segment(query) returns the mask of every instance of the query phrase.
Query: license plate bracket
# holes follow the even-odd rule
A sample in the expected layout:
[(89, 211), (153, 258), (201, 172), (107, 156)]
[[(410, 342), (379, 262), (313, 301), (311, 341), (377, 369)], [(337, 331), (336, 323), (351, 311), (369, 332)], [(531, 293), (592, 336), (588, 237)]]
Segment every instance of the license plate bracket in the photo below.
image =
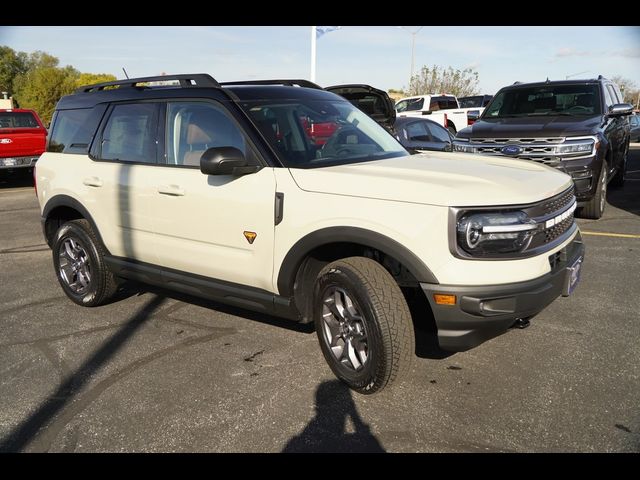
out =
[(575, 289), (580, 280), (580, 276), (582, 268), (583, 258), (581, 255), (572, 265), (566, 268), (566, 274), (563, 289), (562, 295), (566, 297), (571, 295)]

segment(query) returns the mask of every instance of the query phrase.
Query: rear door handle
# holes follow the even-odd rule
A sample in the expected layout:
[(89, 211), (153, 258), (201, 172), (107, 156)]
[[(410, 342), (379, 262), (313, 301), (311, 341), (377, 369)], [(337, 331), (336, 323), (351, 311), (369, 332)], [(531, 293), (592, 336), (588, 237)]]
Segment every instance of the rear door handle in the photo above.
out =
[(97, 177), (93, 176), (92, 177), (88, 177), (83, 180), (83, 184), (87, 186), (96, 187), (102, 187), (103, 183), (101, 179)]
[(184, 189), (177, 185), (163, 185), (158, 187), (158, 193), (165, 195), (174, 196), (183, 196), (186, 194), (185, 193)]

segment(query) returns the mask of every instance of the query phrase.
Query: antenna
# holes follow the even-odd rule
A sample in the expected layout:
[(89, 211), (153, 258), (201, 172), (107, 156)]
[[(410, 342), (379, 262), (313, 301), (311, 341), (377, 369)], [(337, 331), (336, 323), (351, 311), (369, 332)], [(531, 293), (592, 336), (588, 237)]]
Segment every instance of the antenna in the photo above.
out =
[(126, 78), (129, 79), (129, 77), (124, 67), (122, 67), (122, 69), (124, 73)]

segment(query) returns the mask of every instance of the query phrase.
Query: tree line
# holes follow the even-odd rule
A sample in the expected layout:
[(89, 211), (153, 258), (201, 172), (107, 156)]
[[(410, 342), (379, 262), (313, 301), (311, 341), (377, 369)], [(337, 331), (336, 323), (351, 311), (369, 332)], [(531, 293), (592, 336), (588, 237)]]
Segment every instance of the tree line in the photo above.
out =
[(115, 75), (100, 73), (82, 73), (70, 65), (60, 67), (58, 58), (42, 51), (36, 51), (31, 53), (16, 51), (9, 47), (0, 45), (0, 92), (8, 92), (13, 98), (17, 107), (36, 110), (45, 125), (49, 124), (56, 104), (61, 97), (71, 93), (79, 86), (96, 83), (116, 80)]

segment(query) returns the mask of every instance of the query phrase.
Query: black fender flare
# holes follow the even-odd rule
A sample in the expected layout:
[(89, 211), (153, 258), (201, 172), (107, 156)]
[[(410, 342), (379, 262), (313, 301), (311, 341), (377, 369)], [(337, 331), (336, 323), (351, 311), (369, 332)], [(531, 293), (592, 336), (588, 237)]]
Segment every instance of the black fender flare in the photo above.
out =
[(305, 257), (314, 249), (326, 244), (342, 242), (354, 243), (376, 249), (394, 258), (404, 265), (419, 282), (439, 284), (435, 276), (420, 258), (400, 243), (380, 233), (362, 228), (341, 226), (324, 228), (310, 233), (299, 240), (293, 245), (284, 258), (279, 270), (277, 281), (279, 294), (286, 297), (293, 296), (293, 290), (296, 274)]
[(42, 223), (43, 233), (48, 242), (45, 226), (46, 221), (53, 210), (59, 207), (69, 207), (79, 212), (89, 223), (96, 236), (101, 243), (107, 253), (110, 254), (101, 236), (96, 224), (88, 210), (76, 199), (68, 195), (63, 194), (59, 194), (50, 198), (44, 206), (42, 214)]

